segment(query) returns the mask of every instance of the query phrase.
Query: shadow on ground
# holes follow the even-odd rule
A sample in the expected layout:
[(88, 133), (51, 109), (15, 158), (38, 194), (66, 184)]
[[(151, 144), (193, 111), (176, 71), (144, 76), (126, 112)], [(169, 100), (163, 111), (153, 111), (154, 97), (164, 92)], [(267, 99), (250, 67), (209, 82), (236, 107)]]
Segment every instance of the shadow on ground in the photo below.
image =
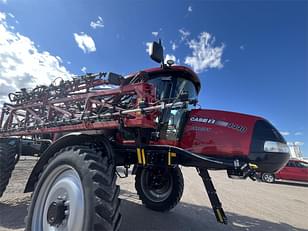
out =
[[(273, 231), (275, 230), (284, 231), (296, 230), (301, 231), (308, 231), (303, 229), (299, 229), (290, 225), (283, 223), (275, 223), (250, 217), (227, 212), (229, 222), (228, 226), (217, 224), (211, 208), (185, 203), (180, 203), (175, 209), (170, 212), (164, 213), (155, 212), (147, 209), (141, 205), (136, 194), (125, 190), (121, 190), (122, 205), (121, 210), (123, 217), (121, 231), (161, 230), (170, 231), (176, 230), (179, 231), (220, 230), (225, 231), (229, 230), (248, 231), (262, 231), (266, 230)], [(30, 197), (26, 197), (16, 202), (4, 201), (0, 203), (0, 227), (12, 229), (17, 229), (24, 228), (24, 218), (26, 215), (28, 205), (30, 201)]]
[(229, 222), (228, 226), (217, 223), (211, 208), (180, 202), (177, 207), (170, 212), (166, 213), (161, 213), (149, 210), (139, 204), (138, 196), (134, 193), (125, 190), (121, 190), (122, 206), (121, 211), (123, 216), (123, 220), (121, 228), (121, 231), (132, 231), (130, 230), (139, 231), (143, 230), (182, 231), (216, 230), (221, 231), (233, 230), (242, 231), (265, 231), (263, 230), (272, 231), (308, 231), (306, 230), (297, 228), (285, 223), (276, 223), (251, 217), (239, 215), (234, 213), (227, 212)]
[(1, 231), (1, 227), (12, 229), (17, 229), (24, 228), (25, 226), (24, 219), (27, 214), (27, 208), (30, 202), (30, 197), (25, 197), (17, 201), (0, 201), (0, 229)]

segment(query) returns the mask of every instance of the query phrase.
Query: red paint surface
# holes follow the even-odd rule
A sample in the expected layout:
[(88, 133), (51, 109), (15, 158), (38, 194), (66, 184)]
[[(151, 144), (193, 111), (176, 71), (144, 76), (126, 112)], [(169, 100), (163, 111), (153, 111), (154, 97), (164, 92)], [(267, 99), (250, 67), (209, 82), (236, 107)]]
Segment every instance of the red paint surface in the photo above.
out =
[[(203, 110), (199, 109), (197, 110), (192, 110), (184, 131), (183, 136), (180, 142), (181, 147), (192, 152), (202, 154), (224, 157), (240, 156), (238, 155), (247, 156), (249, 153), (253, 130), (256, 121), (262, 118), (238, 113), (213, 110)], [(247, 128), (244, 133), (235, 129), (201, 122), (191, 121), (191, 117), (208, 118), (233, 123)]]

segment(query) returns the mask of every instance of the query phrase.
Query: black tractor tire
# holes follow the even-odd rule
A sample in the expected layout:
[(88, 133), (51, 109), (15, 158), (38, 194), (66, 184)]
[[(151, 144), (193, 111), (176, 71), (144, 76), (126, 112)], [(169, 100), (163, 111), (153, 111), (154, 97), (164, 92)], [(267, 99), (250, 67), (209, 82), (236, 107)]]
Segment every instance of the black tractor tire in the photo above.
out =
[(108, 156), (88, 146), (71, 146), (60, 151), (48, 162), (40, 176), (32, 196), (32, 200), (28, 209), (28, 214), (26, 218), (26, 231), (45, 231), (44, 225), (48, 227), (52, 226), (56, 230), (64, 230), (85, 231), (111, 231), (118, 230), (121, 224), (120, 203), (119, 194), (121, 189), (116, 184), (115, 165), (108, 160)]
[[(161, 212), (165, 212), (170, 210), (176, 206), (181, 199), (183, 193), (184, 185), (184, 181), (182, 173), (179, 167), (173, 167), (175, 168), (161, 169), (138, 168), (136, 172), (135, 181), (135, 187), (139, 198), (146, 207), (152, 210)], [(158, 182), (153, 186), (152, 180), (154, 176)]]
[(262, 173), (261, 178), (263, 182), (270, 183), (274, 183), (276, 179), (275, 180), (275, 175), (271, 173)]
[(16, 161), (15, 147), (6, 143), (0, 143), (0, 196), (1, 198), (8, 184), (11, 177), (13, 171), (15, 167)]

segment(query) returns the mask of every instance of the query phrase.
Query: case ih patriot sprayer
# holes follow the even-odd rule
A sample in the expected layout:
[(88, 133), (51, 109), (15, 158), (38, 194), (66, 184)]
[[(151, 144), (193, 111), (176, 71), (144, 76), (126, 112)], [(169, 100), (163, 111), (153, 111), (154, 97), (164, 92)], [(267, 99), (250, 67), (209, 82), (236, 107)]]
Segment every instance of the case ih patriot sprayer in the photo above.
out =
[(202, 178), (217, 221), (221, 223), (227, 223), (227, 219), (207, 170), (226, 170), (229, 177), (245, 178), (249, 177), (254, 179), (256, 172), (274, 173), (284, 166), (290, 157), (285, 141), (278, 131), (267, 121), (259, 117), (224, 111), (198, 109), (194, 109), (201, 86), (198, 76), (187, 67), (173, 66), (171, 62), (164, 65), (162, 43), (153, 42), (151, 58), (160, 63), (161, 67), (141, 71), (125, 77), (112, 73), (88, 74), (71, 80), (54, 82), (49, 86), (39, 86), (32, 90), (23, 89), (19, 92), (9, 94), (10, 103), (4, 103), (0, 119), (0, 197), (4, 191), (19, 156), (38, 154), (40, 158), (32, 171), (24, 192), (33, 192), (26, 220), (26, 230), (40, 231), (55, 230), (83, 231), (100, 230), (118, 230), (121, 223), (119, 188), (116, 184), (117, 167), (123, 166), (127, 177), (129, 167), (133, 166), (136, 190), (143, 204), (150, 209), (158, 211), (169, 211), (180, 201), (184, 186), (182, 173), (179, 166), (195, 167)]

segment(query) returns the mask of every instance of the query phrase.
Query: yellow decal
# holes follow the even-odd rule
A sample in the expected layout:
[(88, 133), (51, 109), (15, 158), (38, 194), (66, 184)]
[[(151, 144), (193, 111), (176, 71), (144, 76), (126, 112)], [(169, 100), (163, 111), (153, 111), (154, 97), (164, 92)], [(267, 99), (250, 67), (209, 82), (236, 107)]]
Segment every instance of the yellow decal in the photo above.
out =
[(145, 153), (143, 148), (142, 150), (142, 161), (144, 165), (146, 164)]
[(223, 223), (223, 219), (219, 209), (216, 209), (217, 214), (220, 222)]
[(249, 163), (250, 168), (253, 169), (257, 169), (259, 167), (255, 164)]
[(137, 148), (137, 152), (138, 164), (142, 164), (142, 161), (140, 152), (140, 148)]
[(169, 151), (168, 154), (168, 165), (170, 166), (172, 163), (172, 157), (176, 157), (176, 153), (172, 152)]

